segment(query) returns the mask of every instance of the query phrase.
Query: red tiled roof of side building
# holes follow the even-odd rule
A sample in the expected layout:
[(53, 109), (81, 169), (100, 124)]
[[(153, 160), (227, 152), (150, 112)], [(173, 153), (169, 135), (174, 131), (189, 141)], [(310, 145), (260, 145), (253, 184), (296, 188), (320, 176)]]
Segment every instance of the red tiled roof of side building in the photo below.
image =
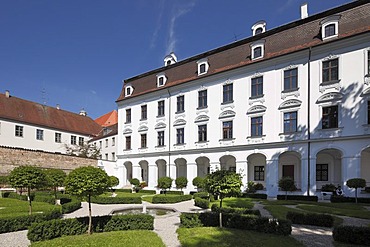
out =
[[(210, 76), (230, 70), (271, 59), (277, 57), (310, 48), (333, 42), (353, 36), (370, 32), (370, 2), (367, 0), (358, 0), (308, 17), (267, 31), (263, 33), (244, 39), (222, 47), (211, 50), (168, 66), (164, 67), (127, 79), (124, 84), (117, 102), (145, 94)], [(320, 22), (327, 17), (338, 14), (341, 16), (339, 20), (339, 32), (337, 38), (324, 41), (321, 38), (321, 27)], [(264, 57), (256, 60), (251, 60), (251, 43), (261, 40), (265, 40)], [(207, 58), (210, 67), (206, 75), (197, 76), (197, 65), (196, 61), (203, 58)], [(165, 86), (157, 88), (156, 80), (156, 75), (161, 72), (165, 72), (167, 79)], [(134, 89), (131, 96), (125, 97), (125, 85), (131, 85)]]
[(118, 123), (116, 123), (116, 124), (105, 127), (102, 130), (99, 134), (99, 135), (95, 137), (88, 141), (90, 142), (97, 141), (95, 140), (103, 139), (108, 137), (113, 136), (118, 134)]
[(94, 136), (98, 135), (102, 128), (102, 127), (89, 117), (48, 106), (11, 96), (8, 97), (4, 94), (0, 93), (0, 119), (4, 119), (20, 123), (21, 124), (27, 124), (59, 130), (84, 135)]
[(94, 121), (100, 125), (104, 127), (110, 126), (118, 123), (118, 114), (116, 110), (114, 110), (101, 116), (95, 119)]

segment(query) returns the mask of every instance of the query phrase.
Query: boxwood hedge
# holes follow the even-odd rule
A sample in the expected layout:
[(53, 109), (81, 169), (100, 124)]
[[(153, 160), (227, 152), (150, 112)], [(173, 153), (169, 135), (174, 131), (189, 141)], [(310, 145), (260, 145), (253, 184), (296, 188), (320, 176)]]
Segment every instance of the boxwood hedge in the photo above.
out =
[(304, 213), (300, 213), (288, 211), (286, 218), (291, 221), (294, 224), (312, 225), (315, 226), (332, 227), (334, 223), (334, 219), (333, 216), (326, 214)]
[(176, 203), (184, 201), (191, 200), (192, 199), (192, 195), (169, 195), (159, 194), (161, 195), (157, 195), (153, 196), (152, 201), (152, 203), (157, 203), (161, 204), (170, 203)]
[[(313, 196), (297, 195), (287, 195), (287, 200), (291, 200), (308, 201), (312, 201), (316, 202), (318, 201), (318, 197), (317, 196)], [(284, 195), (277, 195), (277, 200), (285, 200), (286, 198), (286, 196)]]
[(360, 226), (355, 226), (342, 225), (335, 227), (333, 231), (333, 237), (335, 241), (336, 241), (353, 244), (366, 246), (370, 246), (370, 227)]
[(220, 209), (220, 208), (217, 204), (213, 204), (211, 208), (211, 211), (217, 213), (218, 213), (221, 211), (222, 213), (233, 214), (237, 214), (242, 215), (240, 214), (252, 215), (261, 216), (261, 214), (259, 210), (248, 209), (244, 208), (238, 208), (224, 207)]
[(103, 197), (97, 196), (99, 197), (95, 197), (91, 198), (91, 202), (93, 203), (102, 204), (141, 204), (142, 202), (141, 197), (135, 196), (137, 197)]

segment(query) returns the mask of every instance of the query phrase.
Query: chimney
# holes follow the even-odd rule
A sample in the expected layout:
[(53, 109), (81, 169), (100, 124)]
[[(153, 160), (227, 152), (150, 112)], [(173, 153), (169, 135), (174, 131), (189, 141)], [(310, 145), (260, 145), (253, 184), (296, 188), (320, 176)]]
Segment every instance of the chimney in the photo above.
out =
[(80, 111), (79, 115), (83, 116), (87, 116), (87, 113), (84, 109), (83, 107)]
[(5, 93), (6, 98), (9, 98), (10, 96), (10, 91), (8, 90), (6, 90)]
[(172, 52), (164, 58), (164, 65), (167, 66), (173, 64), (177, 62), (177, 58), (175, 54)]
[(308, 17), (308, 5), (307, 3), (303, 3), (301, 6), (301, 19), (304, 19)]
[(56, 106), (56, 109), (60, 110), (60, 105), (58, 103)]

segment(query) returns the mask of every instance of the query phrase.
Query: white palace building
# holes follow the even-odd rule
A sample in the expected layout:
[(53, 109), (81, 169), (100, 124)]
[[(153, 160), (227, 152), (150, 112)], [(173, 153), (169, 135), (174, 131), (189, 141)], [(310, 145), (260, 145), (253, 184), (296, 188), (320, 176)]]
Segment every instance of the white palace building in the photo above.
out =
[(196, 190), (191, 182), (196, 175), (203, 177), (217, 169), (228, 169), (242, 174), (244, 186), (250, 181), (263, 184), (269, 197), (279, 195), (278, 180), (284, 176), (294, 177), (299, 194), (316, 194), (324, 184), (342, 185), (346, 194), (354, 193), (344, 185), (349, 178), (363, 177), (370, 187), (370, 2), (359, 0), (311, 16), (307, 15), (307, 4), (301, 7), (301, 19), (268, 31), (265, 21), (260, 21), (252, 26), (252, 36), (178, 62), (174, 53), (165, 57), (164, 67), (124, 80), (122, 91), (118, 99), (118, 128), (116, 158), (118, 162), (102, 167), (110, 174), (120, 178), (120, 186), (128, 185), (129, 178), (137, 178), (148, 183), (148, 189), (156, 189), (158, 178), (168, 176), (174, 179), (181, 176), (187, 177), (189, 182), (186, 191)]

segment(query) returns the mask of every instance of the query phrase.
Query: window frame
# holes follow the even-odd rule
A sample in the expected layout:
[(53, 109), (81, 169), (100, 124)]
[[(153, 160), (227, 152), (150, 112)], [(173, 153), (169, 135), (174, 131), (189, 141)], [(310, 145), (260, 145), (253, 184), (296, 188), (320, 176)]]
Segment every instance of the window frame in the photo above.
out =
[(131, 150), (131, 144), (132, 146), (131, 140), (132, 142), (131, 137), (130, 135), (127, 136), (125, 136), (125, 150)]
[(77, 145), (77, 136), (73, 135), (71, 135), (71, 137), (70, 141), (71, 145)]
[(262, 97), (264, 96), (263, 91), (263, 76), (257, 76), (259, 77), (255, 77), (251, 78), (251, 98), (255, 98)]
[(181, 96), (177, 96), (177, 106), (176, 110), (177, 109), (176, 113), (181, 113), (185, 112), (185, 99), (184, 95), (179, 95)]
[(16, 125), (15, 126), (15, 136), (18, 137), (24, 137), (24, 126)]
[[(321, 128), (324, 129), (335, 129), (339, 127), (339, 106), (337, 105), (331, 105), (327, 106), (323, 106), (322, 108), (321, 121)], [(329, 109), (336, 108), (336, 113), (329, 113), (325, 112), (325, 110), (331, 108)], [(331, 124), (331, 123), (335, 123), (333, 127)], [(334, 120), (330, 118), (334, 116)], [(323, 124), (327, 122), (327, 126)], [(328, 120), (325, 119), (328, 118)]]
[(225, 104), (232, 103), (233, 101), (233, 83), (227, 83), (229, 84), (224, 84), (223, 87), (223, 102), (221, 103)]
[[(338, 37), (339, 31), (339, 19), (342, 17), (339, 15), (334, 15), (326, 18), (320, 22), (321, 28), (321, 36), (323, 41), (329, 39), (330, 39)], [(327, 30), (326, 28), (333, 25), (334, 25), (334, 34), (330, 34), (326, 32)]]
[(181, 145), (185, 144), (185, 140), (184, 139), (185, 137), (184, 128), (177, 128), (176, 131), (176, 145)]
[(131, 96), (134, 90), (134, 88), (130, 85), (129, 85), (125, 87), (125, 97)]
[(158, 131), (157, 134), (157, 147), (164, 147), (165, 145), (165, 134), (163, 130), (162, 131)]
[(78, 142), (80, 146), (83, 146), (84, 144), (84, 137), (79, 137)]
[[(329, 164), (316, 164), (316, 181), (329, 181)], [(326, 172), (326, 175), (322, 173)], [(324, 167), (325, 166), (327, 167)]]
[(143, 134), (141, 134), (141, 149), (147, 148), (147, 134), (145, 133)]
[[(253, 116), (255, 117), (251, 117), (251, 137), (262, 137), (263, 135), (263, 116)], [(262, 121), (257, 121), (260, 119)]]
[[(322, 62), (322, 79), (321, 77), (322, 83), (329, 83), (334, 82), (339, 80), (339, 59), (338, 57), (336, 58), (330, 59), (323, 61)], [(336, 74), (336, 78), (333, 78), (333, 72), (337, 73)], [(332, 62), (336, 62), (336, 65), (332, 65)]]
[(161, 117), (165, 116), (165, 101), (163, 100), (159, 100), (161, 101), (158, 101), (157, 117)]
[(126, 109), (126, 120), (125, 124), (131, 123), (132, 118), (131, 117), (131, 112), (132, 114), (131, 108), (127, 108), (129, 109)]
[[(283, 133), (293, 133), (297, 132), (298, 128), (298, 111), (289, 111), (287, 112), (283, 112)], [(289, 122), (289, 129), (286, 129), (286, 122)], [(289, 114), (289, 118), (285, 118), (286, 114)], [(292, 114), (295, 114), (295, 118), (293, 117), (292, 119)], [(291, 123), (293, 120), (293, 124)], [(294, 122), (295, 120), (295, 124)]]
[(227, 120), (229, 121), (223, 121), (222, 124), (222, 139), (224, 140), (228, 140), (233, 139), (233, 121), (231, 120)]
[[(284, 70), (283, 77), (284, 77), (283, 81), (283, 85), (284, 87), (283, 91), (293, 91), (298, 89), (298, 68), (290, 68), (292, 69), (288, 69)], [(295, 71), (296, 72), (295, 75), (291, 73)], [(295, 86), (294, 83), (294, 77), (295, 79)], [(288, 87), (286, 86), (289, 85)], [(287, 82), (288, 80), (288, 84)]]
[(61, 143), (62, 137), (62, 133), (59, 132), (55, 132), (54, 138), (55, 137), (54, 139), (55, 143)]
[[(265, 181), (265, 166), (254, 166), (254, 181)], [(261, 178), (262, 176), (262, 180)]]
[(115, 146), (115, 137), (112, 137), (112, 146)]
[[(266, 40), (259, 40), (255, 42), (254, 42), (250, 45), (251, 51), (251, 61), (256, 60), (264, 57), (265, 53), (264, 47), (265, 41)], [(259, 56), (256, 56), (256, 49), (260, 49), (260, 53)]]
[(208, 106), (208, 102), (206, 101), (208, 101), (207, 97), (208, 93), (207, 94), (207, 89), (202, 90), (198, 91), (198, 109), (207, 108)]
[(147, 105), (145, 104), (146, 105), (141, 105), (141, 119), (139, 120), (147, 120)]
[(166, 73), (161, 73), (157, 75), (156, 74), (157, 80), (157, 86), (158, 88), (161, 87), (165, 86), (167, 79), (167, 78), (165, 74)]
[(209, 70), (209, 66), (208, 59), (206, 58), (202, 59), (197, 61), (197, 72), (198, 76), (202, 75), (207, 74), (208, 70)]
[(44, 130), (40, 129), (36, 129), (36, 140), (38, 140), (43, 141), (44, 139)]
[(203, 125), (198, 125), (198, 142), (206, 142), (208, 140), (207, 137), (207, 124), (201, 124)]

